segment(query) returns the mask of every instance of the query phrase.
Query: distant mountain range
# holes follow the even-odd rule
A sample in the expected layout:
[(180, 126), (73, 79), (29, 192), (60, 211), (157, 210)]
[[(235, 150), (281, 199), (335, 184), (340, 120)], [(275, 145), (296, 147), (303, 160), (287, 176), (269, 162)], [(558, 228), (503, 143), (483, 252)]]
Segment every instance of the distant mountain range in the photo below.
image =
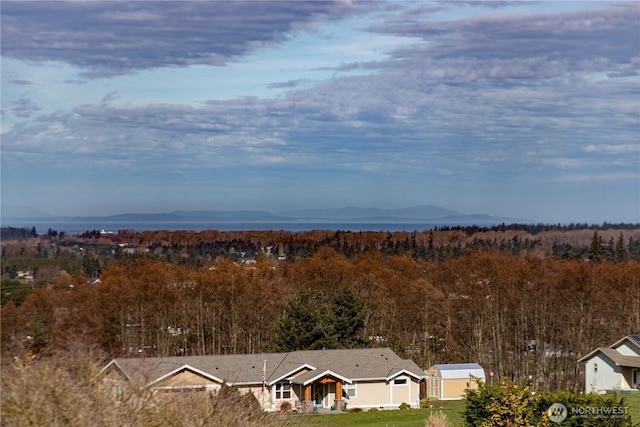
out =
[(42, 221), (54, 219), (58, 221), (72, 222), (89, 221), (122, 222), (270, 222), (278, 223), (287, 222), (321, 222), (334, 223), (338, 222), (377, 223), (418, 223), (423, 222), (456, 225), (488, 225), (504, 223), (531, 223), (528, 219), (495, 217), (485, 214), (464, 214), (433, 205), (422, 205), (413, 207), (389, 209), (349, 207), (337, 209), (315, 209), (284, 211), (272, 213), (264, 211), (252, 210), (223, 211), (213, 210), (203, 210), (175, 211), (168, 213), (129, 213), (106, 216), (56, 216), (44, 214), (29, 208), (22, 208), (18, 209), (9, 207), (3, 208), (3, 221), (17, 219), (23, 220), (30, 219)]

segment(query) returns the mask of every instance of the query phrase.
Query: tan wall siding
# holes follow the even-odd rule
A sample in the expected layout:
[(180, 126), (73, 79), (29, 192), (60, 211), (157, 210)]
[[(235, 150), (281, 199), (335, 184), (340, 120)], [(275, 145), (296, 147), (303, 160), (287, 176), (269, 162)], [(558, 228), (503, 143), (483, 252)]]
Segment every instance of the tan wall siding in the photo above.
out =
[(348, 408), (363, 407), (361, 408), (382, 407), (387, 408), (389, 405), (389, 389), (388, 385), (384, 380), (379, 382), (356, 382), (356, 397), (353, 397), (347, 400)]
[(443, 382), (443, 389), (442, 397), (443, 399), (460, 398), (463, 396), (467, 385), (470, 381), (469, 379), (444, 379)]
[(406, 403), (411, 404), (411, 385), (409, 382), (405, 385), (391, 385), (392, 403), (392, 408), (397, 408), (402, 403)]
[(202, 386), (218, 384), (213, 381), (209, 379), (197, 374), (190, 371), (183, 371), (166, 379), (159, 383), (154, 385), (156, 387), (179, 386), (184, 386), (203, 385)]
[(392, 398), (393, 404), (392, 409), (398, 409), (402, 403), (406, 403), (413, 407), (419, 406), (419, 384), (416, 380), (408, 379), (407, 385), (391, 385), (392, 391)]
[(398, 409), (401, 403), (406, 403), (414, 407), (419, 404), (419, 383), (412, 379), (408, 379), (407, 385), (392, 385), (383, 380), (376, 382), (356, 382), (356, 397), (349, 398), (347, 401), (348, 408), (369, 408), (373, 407), (387, 409)]
[(302, 369), (298, 372), (294, 374), (287, 378), (294, 379), (310, 371), (311, 370), (307, 368), (303, 368), (305, 369)]
[(121, 372), (116, 369), (110, 369), (109, 371), (103, 378), (110, 380), (117, 381), (122, 381), (127, 380), (125, 376), (121, 374)]

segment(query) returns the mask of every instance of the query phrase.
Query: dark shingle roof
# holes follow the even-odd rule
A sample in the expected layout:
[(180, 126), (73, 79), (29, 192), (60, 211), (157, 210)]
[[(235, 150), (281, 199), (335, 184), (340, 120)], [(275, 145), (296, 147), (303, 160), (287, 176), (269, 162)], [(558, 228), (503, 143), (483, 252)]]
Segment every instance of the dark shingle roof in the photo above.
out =
[(229, 355), (145, 358), (116, 358), (108, 366), (115, 365), (131, 380), (147, 384), (151, 383), (185, 366), (206, 376), (232, 384), (260, 384), (262, 380), (262, 369), (266, 360), (266, 380), (268, 384), (288, 378), (306, 367), (317, 372), (329, 371), (351, 380), (374, 379), (386, 379), (404, 372), (419, 378), (424, 375), (421, 369), (412, 361), (402, 359), (389, 348), (373, 348), (367, 349), (316, 350), (297, 351), (286, 353), (266, 353), (242, 355)]

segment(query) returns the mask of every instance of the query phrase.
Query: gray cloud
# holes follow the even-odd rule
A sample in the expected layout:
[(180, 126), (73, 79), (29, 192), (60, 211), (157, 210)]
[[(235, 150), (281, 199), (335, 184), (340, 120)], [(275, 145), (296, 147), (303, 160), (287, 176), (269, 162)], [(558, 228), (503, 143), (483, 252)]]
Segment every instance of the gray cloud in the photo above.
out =
[[(638, 6), (549, 14), (483, 16), (451, 21), (433, 21), (426, 6), (410, 20), (398, 18), (404, 11), (395, 4), (384, 12), (389, 14), (385, 23), (367, 27), (369, 31), (417, 38), (413, 45), (390, 52), (387, 60), (342, 64), (334, 77), (323, 82), (298, 80), (276, 83), (271, 86), (292, 88), (284, 96), (272, 99), (249, 97), (227, 100), (209, 100), (199, 107), (163, 104), (119, 105), (116, 93), (107, 93), (100, 101), (68, 111), (38, 117), (38, 122), (19, 123), (3, 135), (3, 158), (40, 154), (43, 164), (56, 156), (70, 162), (149, 173), (157, 180), (200, 173), (196, 182), (221, 174), (231, 175), (243, 170), (307, 174), (321, 169), (336, 172), (326, 176), (364, 172), (367, 179), (393, 176), (421, 183), (436, 175), (448, 175), (460, 181), (511, 181), (513, 177), (550, 182), (591, 182), (636, 177), (640, 163), (637, 154), (640, 87), (638, 83)], [(85, 58), (79, 49), (53, 51), (49, 55), (97, 71), (124, 72), (162, 64), (217, 63), (205, 52), (214, 52), (226, 63), (264, 43), (276, 43), (302, 23), (309, 26), (316, 17), (295, 21), (289, 12), (256, 44), (256, 36), (219, 29), (219, 35), (229, 46), (196, 49), (194, 54), (177, 53), (178, 46), (162, 47), (164, 35), (135, 30), (149, 37), (149, 53), (133, 58), (144, 50), (140, 45), (117, 44), (118, 36), (95, 36), (106, 41)], [(98, 18), (130, 22), (154, 22), (151, 28), (165, 23), (151, 13), (167, 16), (166, 7), (144, 7), (132, 1), (136, 13)], [(346, 76), (340, 72), (367, 69), (366, 75)], [(29, 59), (45, 59), (38, 48)], [(176, 3), (171, 8), (194, 7), (191, 3)], [(29, 111), (28, 104), (11, 106)], [(433, 7), (452, 7), (447, 2)]]
[(396, 50), (393, 54), (395, 60), (386, 66), (422, 69), (424, 76), (443, 81), (463, 82), (484, 79), (526, 79), (565, 76), (569, 73), (605, 72), (622, 75), (633, 75), (638, 69), (637, 57), (640, 50), (640, 40), (637, 36), (639, 30), (640, 8), (637, 3), (575, 12), (516, 15), (481, 15), (458, 20), (406, 19), (392, 19), (384, 23), (370, 26), (369, 31), (421, 38), (426, 43)]
[(24, 98), (20, 98), (10, 103), (10, 109), (13, 114), (17, 117), (22, 118), (29, 118), (35, 113), (41, 110), (34, 102), (28, 99)]
[(217, 66), (226, 64), (256, 50), (282, 42), (295, 31), (310, 30), (316, 22), (339, 19), (351, 14), (376, 7), (376, 3), (323, 1), (313, 2), (270, 2), (150, 1), (115, 2), (7, 1), (3, 3), (1, 20), (2, 56), (32, 61), (61, 61), (85, 68), (85, 77), (102, 77), (129, 73), (148, 68), (202, 64)]

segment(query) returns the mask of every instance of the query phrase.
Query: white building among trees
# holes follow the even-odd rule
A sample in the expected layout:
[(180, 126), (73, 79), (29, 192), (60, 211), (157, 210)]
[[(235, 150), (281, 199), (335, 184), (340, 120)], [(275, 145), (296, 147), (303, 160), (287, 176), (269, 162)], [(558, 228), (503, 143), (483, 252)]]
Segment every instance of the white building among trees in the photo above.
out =
[(626, 336), (608, 347), (597, 348), (577, 361), (585, 364), (585, 393), (606, 393), (607, 391), (640, 392), (640, 333)]

